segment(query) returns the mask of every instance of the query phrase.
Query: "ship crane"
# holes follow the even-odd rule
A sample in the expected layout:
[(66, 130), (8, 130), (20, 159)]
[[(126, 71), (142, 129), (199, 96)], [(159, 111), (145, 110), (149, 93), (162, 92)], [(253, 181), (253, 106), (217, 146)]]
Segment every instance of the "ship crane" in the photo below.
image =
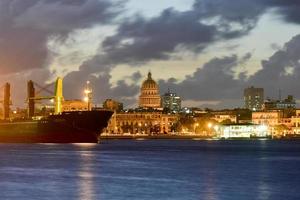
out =
[[(63, 83), (62, 78), (57, 78), (55, 85), (54, 93), (50, 90), (48, 88), (54, 85), (54, 83), (49, 84), (45, 86), (41, 86), (31, 80), (27, 82), (27, 92), (28, 112), (28, 117), (31, 118), (34, 116), (35, 108), (35, 102), (39, 100), (53, 100), (55, 105), (54, 114), (61, 114), (62, 112), (62, 103), (64, 99), (63, 96)], [(49, 96), (40, 96), (41, 91), (45, 91), (51, 95)], [(36, 85), (39, 89), (38, 91), (34, 90)]]
[(10, 106), (12, 103), (11, 98), (10, 85), (9, 83), (5, 83), (4, 85), (0, 87), (0, 90), (4, 89), (3, 90), (3, 98), (4, 99), (0, 100), (0, 104), (1, 102), (3, 106), (3, 119), (5, 120), (9, 119), (10, 111)]
[(88, 81), (87, 80), (86, 85), (84, 92), (85, 95), (84, 100), (86, 103), (87, 101), (87, 109), (89, 110), (93, 109), (91, 108), (92, 106), (92, 94), (93, 92), (90, 86), (90, 81)]

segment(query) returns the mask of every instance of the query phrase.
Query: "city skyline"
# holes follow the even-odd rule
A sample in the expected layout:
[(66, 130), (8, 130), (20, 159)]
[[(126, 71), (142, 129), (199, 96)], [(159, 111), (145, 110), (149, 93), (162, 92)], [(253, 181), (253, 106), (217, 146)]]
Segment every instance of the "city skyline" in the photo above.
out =
[(243, 107), (243, 89), (250, 86), (265, 88), (266, 97), (277, 98), (279, 89), (284, 92), (282, 96), (294, 95), (297, 101), (300, 97), (298, 92), (300, 73), (299, 55), (300, 45), (300, 17), (297, 11), (300, 6), (296, 1), (272, 0), (257, 1), (250, 0), (236, 1), (225, 0), (217, 1), (197, 0), (181, 1), (143, 2), (135, 0), (125, 1), (96, 0), (62, 1), (31, 0), (26, 2), (2, 0), (0, 4), (0, 23), (2, 28), (0, 32), (0, 85), (10, 81), (12, 88), (13, 105), (24, 105), (26, 80), (32, 79), (42, 84), (53, 81), (57, 76), (63, 76), (65, 83), (65, 95), (67, 99), (80, 98), (86, 81), (90, 81), (94, 88), (96, 102), (102, 102), (109, 97), (125, 103), (126, 107), (136, 107), (141, 83), (149, 70), (152, 72), (161, 89), (162, 94), (169, 88), (183, 98), (183, 105), (218, 108)]

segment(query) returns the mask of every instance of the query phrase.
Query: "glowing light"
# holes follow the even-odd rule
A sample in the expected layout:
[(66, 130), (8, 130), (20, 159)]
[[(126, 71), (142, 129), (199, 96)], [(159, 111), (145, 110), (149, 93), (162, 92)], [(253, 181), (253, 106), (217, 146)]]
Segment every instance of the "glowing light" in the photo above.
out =
[(212, 128), (213, 124), (212, 123), (208, 123), (208, 128)]
[(91, 92), (92, 91), (87, 89), (85, 90), (84, 91), (85, 94), (90, 94)]
[(217, 125), (215, 125), (214, 128), (217, 132), (219, 130), (219, 126)]
[(268, 126), (264, 125), (260, 125), (258, 128), (259, 131), (264, 132), (262, 131), (267, 131), (268, 130)]

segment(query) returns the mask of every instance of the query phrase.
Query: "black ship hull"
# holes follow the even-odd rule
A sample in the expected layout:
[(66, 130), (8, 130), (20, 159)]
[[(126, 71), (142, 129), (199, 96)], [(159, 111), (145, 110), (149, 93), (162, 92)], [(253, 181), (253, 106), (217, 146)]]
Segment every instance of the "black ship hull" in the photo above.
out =
[(4, 122), (0, 123), (0, 143), (97, 143), (101, 132), (107, 125), (112, 113), (111, 111), (103, 110), (97, 110), (95, 111), (87, 111), (65, 112), (59, 115), (51, 115), (47, 117), (40, 120), (34, 121)]

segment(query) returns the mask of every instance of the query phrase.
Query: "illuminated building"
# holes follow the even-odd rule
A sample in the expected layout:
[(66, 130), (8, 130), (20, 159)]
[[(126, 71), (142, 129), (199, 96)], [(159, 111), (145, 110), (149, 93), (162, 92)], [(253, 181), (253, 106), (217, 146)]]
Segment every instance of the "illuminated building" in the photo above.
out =
[(106, 99), (104, 103), (103, 104), (103, 108), (111, 110), (118, 112), (121, 112), (119, 111), (123, 110), (123, 104), (117, 101), (110, 99)]
[(217, 131), (217, 135), (219, 138), (223, 138), (227, 139), (232, 138), (232, 139), (237, 138), (246, 138), (257, 137), (262, 138), (269, 137), (270, 135), (269, 131), (268, 133), (268, 128), (266, 125), (248, 124), (229, 124), (227, 125), (221, 125), (219, 126)]
[(219, 123), (229, 122), (230, 123), (237, 123), (237, 116), (235, 114), (223, 112), (212, 112), (212, 117), (209, 117), (213, 120), (217, 121)]
[(163, 95), (162, 98), (162, 106), (165, 111), (172, 113), (176, 113), (180, 112), (181, 108), (181, 99), (176, 93), (172, 93), (169, 91)]
[(161, 106), (161, 100), (159, 92), (159, 87), (157, 83), (152, 79), (152, 75), (150, 71), (148, 74), (148, 78), (142, 83), (141, 89), (141, 93), (139, 99), (139, 106), (142, 108), (160, 108)]
[(119, 135), (126, 134), (166, 134), (171, 133), (174, 129), (174, 125), (178, 120), (178, 115), (163, 114), (162, 112), (124, 112), (120, 113), (115, 113), (112, 117), (105, 132), (112, 134), (121, 134)]
[(263, 111), (253, 112), (252, 115), (252, 122), (255, 124), (262, 124), (270, 126), (274, 126), (280, 124), (280, 123), (284, 117), (283, 112), (284, 111), (277, 110)]
[(292, 127), (292, 133), (295, 134), (300, 134), (300, 110), (298, 109), (297, 108), (296, 113), (293, 117), (292, 115), (291, 121), (293, 126)]
[(244, 98), (245, 108), (246, 108), (253, 111), (257, 111), (262, 109), (264, 101), (264, 89), (262, 88), (255, 88), (252, 86), (253, 87), (246, 88), (244, 91)]
[(263, 108), (266, 110), (283, 109), (295, 109), (296, 107), (296, 102), (293, 96), (291, 95), (289, 95), (286, 99), (282, 100), (274, 100), (268, 99), (268, 100), (264, 102), (264, 104)]
[(290, 129), (293, 127), (292, 118), (288, 117), (286, 117), (283, 110), (269, 110), (267, 111), (252, 112), (252, 122), (256, 124), (265, 125), (267, 125), (269, 128), (270, 132), (272, 132), (272, 135), (276, 137), (279, 136), (290, 133)]
[(109, 122), (108, 127), (104, 131), (104, 133), (111, 134), (117, 134), (121, 135), (132, 134), (149, 134), (147, 135), (156, 134), (167, 134), (175, 131), (175, 123), (177, 123), (179, 116), (175, 114), (164, 114), (161, 109), (161, 99), (159, 93), (159, 88), (156, 82), (152, 78), (150, 71), (148, 77), (142, 84), (141, 89), (141, 94), (139, 100), (139, 108), (133, 110), (120, 112), (118, 114), (116, 111)]

